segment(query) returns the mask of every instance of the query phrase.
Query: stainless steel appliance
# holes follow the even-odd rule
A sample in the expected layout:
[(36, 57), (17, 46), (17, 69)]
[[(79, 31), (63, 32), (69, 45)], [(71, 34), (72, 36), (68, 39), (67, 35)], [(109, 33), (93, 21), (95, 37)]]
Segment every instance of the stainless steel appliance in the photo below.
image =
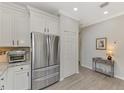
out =
[(9, 51), (8, 54), (8, 59), (9, 63), (22, 62), (26, 61), (26, 51), (22, 51), (16, 50), (18, 51)]
[(41, 89), (46, 87), (58, 81), (59, 79), (59, 73), (60, 75), (59, 70), (60, 72), (59, 68), (61, 67), (59, 65), (60, 61), (59, 63), (60, 58), (59, 60), (60, 55), (59, 50), (59, 36), (50, 35), (46, 35), (39, 32), (33, 32), (31, 33), (32, 47), (32, 76), (31, 74), (32, 78), (32, 89)]

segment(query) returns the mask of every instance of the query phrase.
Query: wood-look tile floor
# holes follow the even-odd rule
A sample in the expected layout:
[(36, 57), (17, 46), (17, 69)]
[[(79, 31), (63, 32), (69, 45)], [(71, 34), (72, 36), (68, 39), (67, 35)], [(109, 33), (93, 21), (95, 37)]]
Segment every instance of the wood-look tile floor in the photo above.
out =
[(75, 74), (69, 77), (64, 79), (64, 80), (54, 84), (51, 86), (45, 89), (46, 90), (123, 90), (124, 88), (124, 80), (121, 80), (116, 78), (112, 78), (99, 73), (95, 72), (83, 67), (80, 67), (80, 72), (79, 74)]

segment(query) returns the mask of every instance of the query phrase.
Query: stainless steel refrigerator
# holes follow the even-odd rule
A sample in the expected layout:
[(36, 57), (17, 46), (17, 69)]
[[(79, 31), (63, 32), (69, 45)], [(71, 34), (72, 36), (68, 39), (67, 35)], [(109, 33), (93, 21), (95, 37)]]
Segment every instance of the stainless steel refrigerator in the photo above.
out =
[(49, 35), (43, 34), (39, 32), (32, 32), (31, 35), (32, 51), (32, 60), (31, 69), (32, 67), (31, 76), (31, 85), (33, 90), (36, 89), (41, 89), (46, 87), (50, 85), (55, 83), (55, 82), (59, 81), (60, 71), (60, 58), (59, 58), (60, 56), (59, 49), (60, 51), (59, 46), (59, 36)]

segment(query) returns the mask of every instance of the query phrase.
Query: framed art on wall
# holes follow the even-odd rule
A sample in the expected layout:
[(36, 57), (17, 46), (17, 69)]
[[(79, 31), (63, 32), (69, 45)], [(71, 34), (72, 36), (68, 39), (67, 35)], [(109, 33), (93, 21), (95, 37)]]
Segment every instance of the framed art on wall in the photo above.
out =
[(96, 38), (96, 50), (106, 50), (107, 46), (107, 38), (105, 37), (103, 38)]

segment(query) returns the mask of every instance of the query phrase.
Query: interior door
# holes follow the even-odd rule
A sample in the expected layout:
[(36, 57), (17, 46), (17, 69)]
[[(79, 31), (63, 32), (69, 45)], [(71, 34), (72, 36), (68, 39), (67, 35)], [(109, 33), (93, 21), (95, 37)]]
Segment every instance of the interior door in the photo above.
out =
[(50, 35), (49, 38), (49, 52), (50, 50), (49, 55), (50, 53), (49, 58), (49, 64), (50, 66), (59, 64), (59, 37), (57, 36)]
[(64, 77), (67, 77), (75, 73), (77, 68), (78, 61), (77, 60), (77, 46), (76, 48), (77, 44), (77, 36), (75, 32), (68, 31), (64, 31), (61, 38), (61, 44), (62, 42), (61, 51), (61, 61), (65, 64), (63, 65), (64, 73)]
[(32, 35), (32, 68), (34, 69), (43, 68), (48, 66), (48, 62), (47, 49), (47, 40), (48, 42), (47, 37), (49, 36), (39, 33), (41, 32), (33, 32)]

